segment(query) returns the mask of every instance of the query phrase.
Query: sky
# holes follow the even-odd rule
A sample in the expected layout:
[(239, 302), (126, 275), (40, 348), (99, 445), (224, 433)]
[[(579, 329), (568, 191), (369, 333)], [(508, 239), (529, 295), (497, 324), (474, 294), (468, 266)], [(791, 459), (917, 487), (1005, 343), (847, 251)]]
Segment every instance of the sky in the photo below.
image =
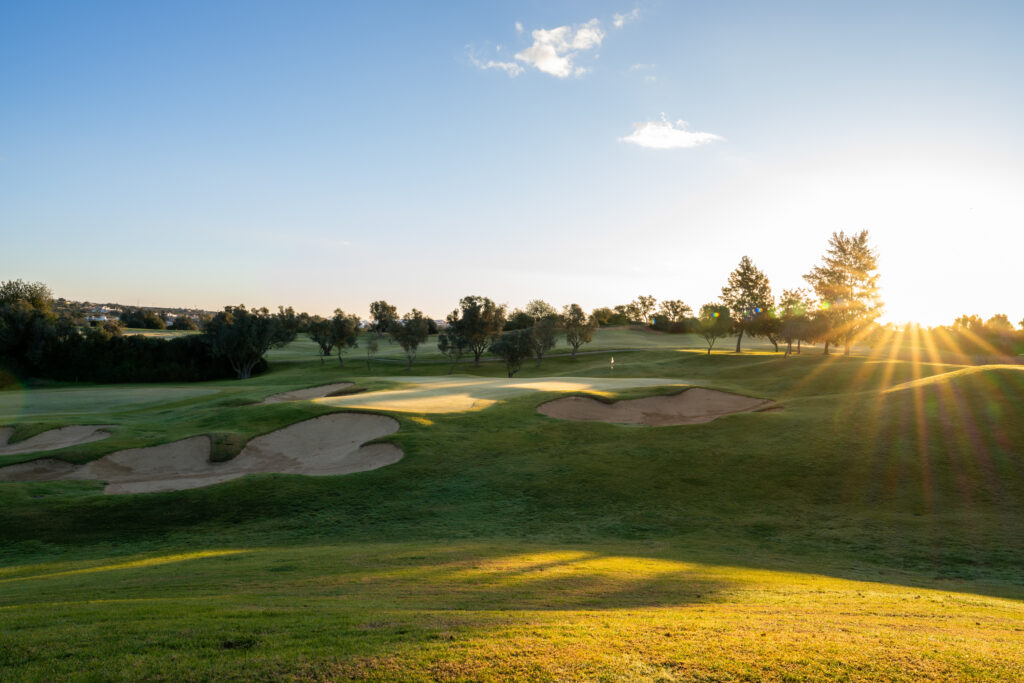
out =
[(443, 318), (467, 294), (483, 295), (516, 308), (535, 298), (590, 308), (626, 303), (639, 295), (682, 300), (696, 309), (718, 297), (729, 273), (746, 254), (769, 276), (775, 293), (797, 286), (823, 255), (832, 232), (868, 230), (879, 257), (886, 321), (947, 324), (962, 313), (1024, 317), (1018, 271), (1024, 249), (1024, 46), (1024, 2), (945, 2), (531, 2), (68, 2), (0, 0), (0, 279), (41, 280), (66, 299), (171, 307), (288, 306), (324, 315), (338, 308), (364, 316), (375, 299)]

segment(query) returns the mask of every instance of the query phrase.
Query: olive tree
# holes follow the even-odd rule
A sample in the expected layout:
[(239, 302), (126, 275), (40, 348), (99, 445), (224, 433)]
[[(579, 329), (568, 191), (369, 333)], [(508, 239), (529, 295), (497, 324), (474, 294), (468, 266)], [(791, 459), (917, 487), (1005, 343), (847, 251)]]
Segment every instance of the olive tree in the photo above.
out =
[(572, 348), (572, 358), (575, 358), (580, 345), (591, 342), (596, 328), (596, 323), (586, 315), (582, 308), (577, 304), (573, 303), (563, 308), (562, 320), (565, 331), (567, 344)]

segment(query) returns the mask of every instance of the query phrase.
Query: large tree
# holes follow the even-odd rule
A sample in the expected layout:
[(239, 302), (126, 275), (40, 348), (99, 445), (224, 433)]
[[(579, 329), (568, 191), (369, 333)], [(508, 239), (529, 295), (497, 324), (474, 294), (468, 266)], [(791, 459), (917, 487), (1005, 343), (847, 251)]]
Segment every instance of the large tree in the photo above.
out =
[(664, 318), (669, 324), (680, 323), (692, 314), (692, 308), (680, 300), (666, 300), (661, 302), (660, 308), (657, 313), (657, 318)]
[(562, 317), (562, 321), (565, 331), (567, 344), (572, 348), (572, 358), (575, 358), (578, 350), (581, 345), (592, 341), (597, 324), (589, 318), (578, 304), (573, 303), (564, 307)]
[(342, 309), (335, 309), (333, 316), (330, 321), (330, 343), (334, 346), (339, 363), (343, 367), (343, 353), (350, 349), (358, 346), (358, 336), (360, 321), (357, 315), (347, 314)]
[(743, 256), (737, 268), (730, 274), (726, 285), (722, 289), (722, 302), (729, 307), (737, 334), (736, 353), (741, 353), (741, 344), (744, 332), (751, 328), (759, 315), (773, 306), (773, 299), (769, 280), (765, 274), (755, 266), (748, 256)]
[(720, 338), (727, 336), (731, 331), (733, 323), (730, 317), (730, 307), (722, 304), (709, 303), (702, 306), (698, 321), (699, 334), (704, 338), (708, 346), (707, 352), (709, 356), (716, 341)]
[(792, 355), (793, 341), (797, 342), (797, 353), (800, 353), (801, 341), (810, 339), (809, 328), (810, 315), (814, 307), (813, 301), (809, 292), (802, 288), (783, 290), (779, 304), (778, 312), (780, 337), (787, 345), (786, 356)]
[(500, 357), (505, 362), (508, 376), (513, 377), (521, 367), (524, 360), (533, 354), (533, 348), (532, 330), (516, 330), (503, 333), (488, 349), (491, 353)]
[(306, 323), (307, 336), (318, 345), (321, 364), (326, 356), (330, 355), (334, 344), (333, 338), (331, 321), (318, 315), (309, 319)]
[(640, 295), (630, 305), (635, 312), (639, 321), (645, 324), (650, 324), (652, 314), (654, 313), (657, 301), (653, 295)]
[(544, 353), (556, 346), (556, 335), (561, 323), (561, 317), (552, 309), (551, 313), (546, 313), (535, 319), (533, 326), (529, 329), (532, 354), (536, 359), (536, 367), (540, 367)]
[(468, 347), (473, 354), (475, 366), (479, 366), (481, 356), (502, 332), (505, 321), (505, 307), (494, 303), (490, 298), (478, 296), (466, 296), (460, 300), (460, 308), (457, 323), (460, 331), (468, 343)]
[(447, 316), (447, 326), (438, 333), (438, 350), (452, 362), (449, 373), (453, 373), (462, 357), (469, 349), (469, 341), (463, 333), (461, 328), (459, 311), (455, 310)]
[(413, 309), (400, 319), (393, 322), (391, 328), (391, 334), (406, 354), (408, 360), (407, 369), (411, 369), (419, 345), (429, 337), (428, 319), (418, 309)]
[(370, 303), (370, 314), (372, 321), (372, 329), (376, 334), (379, 339), (388, 330), (389, 326), (398, 318), (397, 308), (383, 300)]
[(53, 311), (52, 293), (46, 285), (40, 282), (28, 283), (21, 280), (14, 280), (0, 283), (0, 364), (9, 365), (17, 371), (31, 373), (38, 368), (44, 354), (45, 345), (54, 337), (56, 317)]
[(852, 342), (875, 321), (882, 311), (877, 270), (877, 253), (870, 247), (868, 231), (864, 230), (856, 234), (847, 236), (843, 231), (832, 234), (827, 252), (822, 258), (822, 263), (804, 277), (814, 290), (829, 328), (824, 351), (827, 355), (830, 340), (845, 345), (845, 354), (849, 355)]
[(225, 358), (241, 380), (251, 377), (252, 370), (270, 348), (283, 346), (294, 339), (296, 332), (283, 308), (278, 314), (272, 314), (265, 308), (246, 309), (244, 305), (226, 307), (206, 324), (203, 336), (210, 344), (214, 355)]

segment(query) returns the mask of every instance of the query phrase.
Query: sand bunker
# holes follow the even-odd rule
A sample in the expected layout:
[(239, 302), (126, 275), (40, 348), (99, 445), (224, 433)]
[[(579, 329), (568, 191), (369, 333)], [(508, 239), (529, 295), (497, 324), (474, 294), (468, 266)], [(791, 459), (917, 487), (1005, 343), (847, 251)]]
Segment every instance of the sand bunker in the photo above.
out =
[(663, 426), (704, 423), (731, 414), (765, 410), (777, 406), (772, 401), (747, 397), (703, 388), (693, 388), (679, 394), (618, 401), (610, 404), (586, 397), (566, 397), (547, 402), (538, 407), (538, 412), (554, 418), (582, 421), (599, 421), (613, 423), (642, 424), (650, 426)]
[(355, 386), (355, 384), (350, 382), (342, 382), (314, 387), (289, 391), (271, 395), (262, 401), (261, 405), (292, 401), (308, 400), (326, 397), (335, 392), (344, 389)]
[(370, 470), (396, 463), (403, 455), (402, 450), (392, 443), (361, 445), (370, 440), (396, 432), (399, 426), (392, 418), (377, 415), (340, 413), (304, 421), (251, 440), (239, 455), (229, 461), (216, 463), (209, 460), (210, 439), (203, 435), (153, 447), (120, 451), (78, 467), (57, 459), (41, 459), (0, 468), (0, 481), (100, 480), (107, 482), (105, 494), (138, 493), (178, 490), (201, 487), (230, 480), (252, 473), (287, 473), (319, 476), (345, 474)]
[(111, 434), (101, 429), (107, 425), (75, 425), (47, 431), (16, 443), (8, 445), (8, 440), (14, 432), (14, 428), (0, 428), (0, 455), (11, 455), (54, 450), (87, 443), (107, 438)]

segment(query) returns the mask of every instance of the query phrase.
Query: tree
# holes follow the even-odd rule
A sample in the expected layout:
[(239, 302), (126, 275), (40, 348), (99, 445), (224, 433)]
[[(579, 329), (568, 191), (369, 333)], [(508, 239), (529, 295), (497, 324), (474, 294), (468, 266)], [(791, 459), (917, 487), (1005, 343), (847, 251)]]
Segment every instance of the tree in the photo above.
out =
[(334, 345), (331, 321), (317, 315), (308, 320), (306, 324), (307, 330), (307, 336), (318, 345), (320, 358), (323, 364), (324, 358), (330, 354)]
[(458, 319), (459, 330), (468, 342), (468, 347), (474, 355), (474, 364), (479, 366), (481, 356), (502, 332), (505, 321), (505, 307), (497, 305), (487, 297), (473, 296), (467, 296), (460, 300), (460, 315)]
[(532, 330), (516, 330), (503, 333), (489, 348), (490, 353), (498, 356), (504, 360), (509, 378), (513, 377), (521, 367), (524, 360), (532, 355), (533, 351)]
[(252, 370), (270, 348), (283, 346), (295, 338), (295, 330), (282, 312), (271, 314), (266, 308), (248, 309), (243, 305), (227, 307), (211, 319), (204, 330), (203, 337), (208, 341), (215, 356), (225, 358), (241, 380), (251, 377)]
[(30, 373), (40, 367), (45, 348), (54, 335), (56, 318), (53, 309), (52, 294), (47, 286), (41, 282), (27, 283), (19, 279), (0, 283), (0, 361), (6, 360), (12, 367)]
[(542, 300), (536, 299), (529, 301), (524, 311), (535, 321), (547, 317), (559, 315), (557, 311), (553, 306)]
[[(860, 332), (876, 320), (882, 311), (877, 270), (877, 254), (868, 243), (869, 235), (866, 229), (854, 235), (847, 236), (844, 232), (833, 233), (829, 241), (829, 247), (822, 259), (822, 264), (813, 268), (804, 278), (813, 288), (830, 326), (829, 338), (845, 345), (845, 355), (849, 355), (852, 342)], [(824, 351), (828, 354), (828, 340)]]
[(544, 353), (556, 346), (556, 336), (560, 323), (560, 318), (553, 308), (551, 313), (547, 313), (536, 319), (532, 327), (528, 329), (532, 353), (536, 360), (536, 367), (540, 366)]
[(665, 318), (669, 324), (681, 323), (692, 314), (692, 308), (680, 300), (666, 300), (661, 302), (661, 305), (657, 314), (657, 318)]
[(453, 373), (461, 358), (469, 349), (469, 341), (462, 332), (460, 320), (459, 311), (455, 310), (447, 316), (447, 327), (438, 334), (438, 350), (452, 362), (449, 374)]
[(427, 319), (422, 312), (412, 308), (412, 312), (407, 313), (399, 320), (395, 320), (391, 327), (392, 335), (406, 353), (408, 361), (407, 369), (410, 369), (416, 355), (418, 346), (429, 337)]
[(330, 322), (330, 343), (335, 349), (339, 364), (343, 366), (343, 353), (350, 349), (358, 346), (358, 334), (360, 322), (358, 316), (346, 314), (342, 309), (336, 309)]
[(515, 309), (508, 317), (503, 327), (503, 331), (509, 331), (529, 328), (533, 325), (534, 319), (530, 314), (523, 310), (519, 309)]
[(744, 333), (750, 327), (755, 317), (772, 306), (773, 298), (768, 277), (754, 265), (748, 256), (743, 256), (737, 268), (730, 274), (726, 285), (722, 289), (722, 302), (728, 306), (733, 317), (733, 323), (738, 334), (736, 348), (736, 353), (741, 353), (741, 344)]
[(169, 329), (180, 331), (194, 331), (198, 330), (198, 325), (189, 315), (178, 315), (169, 327)]
[(152, 310), (138, 308), (134, 309), (126, 308), (120, 313), (120, 321), (124, 327), (140, 329), (166, 329), (166, 323), (165, 319)]
[(389, 304), (383, 300), (370, 303), (370, 316), (373, 321), (371, 329), (376, 332), (378, 339), (387, 331), (393, 321), (398, 320), (397, 308)]
[(368, 340), (365, 341), (366, 354), (367, 370), (372, 372), (372, 364), (379, 347), (377, 338), (371, 335)]
[(717, 340), (728, 335), (732, 329), (733, 323), (730, 317), (730, 307), (725, 305), (710, 303), (702, 306), (698, 322), (699, 333), (705, 340), (708, 345), (707, 355), (710, 355), (712, 349)]
[(778, 352), (778, 341), (781, 328), (781, 321), (776, 310), (772, 306), (760, 310), (748, 321), (747, 326), (748, 333), (752, 336), (758, 336), (767, 338), (769, 342), (773, 344), (775, 352)]
[(800, 341), (808, 339), (809, 312), (813, 310), (813, 302), (809, 292), (802, 288), (783, 290), (779, 305), (779, 333), (781, 338), (787, 345), (786, 356), (792, 355), (793, 342), (797, 341), (797, 353), (800, 354)]
[(654, 312), (657, 301), (653, 295), (638, 296), (630, 305), (636, 313), (637, 319), (644, 324), (650, 324), (651, 315)]
[(565, 330), (567, 344), (572, 347), (572, 358), (575, 359), (577, 351), (582, 344), (591, 342), (596, 328), (596, 323), (586, 315), (578, 304), (573, 303), (563, 308), (562, 320)]

